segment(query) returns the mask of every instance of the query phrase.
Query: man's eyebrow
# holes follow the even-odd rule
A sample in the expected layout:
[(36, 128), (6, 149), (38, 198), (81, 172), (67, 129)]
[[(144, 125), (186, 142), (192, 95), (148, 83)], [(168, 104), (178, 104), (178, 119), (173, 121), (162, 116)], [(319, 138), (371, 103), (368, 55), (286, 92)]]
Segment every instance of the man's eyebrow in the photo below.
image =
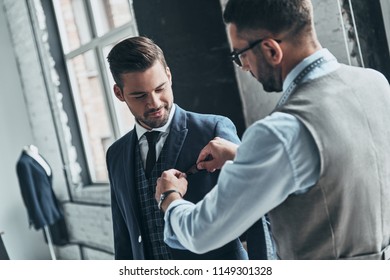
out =
[[(127, 94), (129, 95), (139, 95), (146, 94), (149, 92), (139, 91), (134, 91), (136, 92), (131, 92)], [(156, 89), (157, 89), (165, 85), (168, 81), (166, 81), (162, 83), (155, 88)]]
[(139, 91), (135, 91), (133, 92), (127, 92), (126, 95), (131, 96), (138, 96), (143, 95), (148, 93), (146, 92)]
[(162, 83), (155, 88), (159, 88), (165, 85), (168, 81), (166, 81)]
[(138, 95), (145, 94), (148, 92), (136, 91), (135, 92), (131, 92), (127, 94), (129, 95)]

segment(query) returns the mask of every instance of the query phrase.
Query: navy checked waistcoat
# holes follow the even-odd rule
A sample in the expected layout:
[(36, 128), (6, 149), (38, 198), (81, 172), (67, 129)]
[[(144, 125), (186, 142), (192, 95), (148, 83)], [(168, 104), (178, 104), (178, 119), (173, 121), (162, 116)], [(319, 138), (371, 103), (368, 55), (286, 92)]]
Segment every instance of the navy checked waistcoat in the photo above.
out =
[(137, 141), (135, 155), (136, 173), (136, 186), (142, 220), (142, 230), (145, 252), (145, 259), (149, 259), (164, 260), (172, 258), (169, 247), (165, 244), (163, 239), (164, 223), (164, 215), (162, 211), (158, 209), (158, 205), (155, 199), (155, 188), (157, 179), (165, 169), (166, 155), (166, 145), (164, 145), (159, 157), (152, 171), (149, 179), (146, 178), (142, 160), (140, 154), (140, 149)]

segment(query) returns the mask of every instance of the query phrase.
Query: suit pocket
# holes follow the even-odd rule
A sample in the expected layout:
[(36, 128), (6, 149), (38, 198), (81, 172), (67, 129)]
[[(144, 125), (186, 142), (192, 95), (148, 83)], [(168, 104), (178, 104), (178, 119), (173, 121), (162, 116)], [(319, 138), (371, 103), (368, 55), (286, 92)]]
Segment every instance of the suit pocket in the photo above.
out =
[(196, 173), (197, 174), (188, 175), (187, 179), (188, 181), (188, 187), (187, 192), (184, 198), (189, 201), (196, 203), (201, 200), (202, 200), (205, 195), (216, 185), (219, 173), (218, 171), (211, 173), (203, 170)]

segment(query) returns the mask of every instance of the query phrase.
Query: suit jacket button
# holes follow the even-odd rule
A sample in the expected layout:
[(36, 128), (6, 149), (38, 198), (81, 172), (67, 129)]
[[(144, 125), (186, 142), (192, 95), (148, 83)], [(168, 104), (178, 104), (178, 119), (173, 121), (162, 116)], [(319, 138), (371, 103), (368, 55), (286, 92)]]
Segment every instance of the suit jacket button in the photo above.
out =
[(140, 243), (142, 242), (142, 238), (141, 235), (139, 235), (138, 240), (139, 244)]

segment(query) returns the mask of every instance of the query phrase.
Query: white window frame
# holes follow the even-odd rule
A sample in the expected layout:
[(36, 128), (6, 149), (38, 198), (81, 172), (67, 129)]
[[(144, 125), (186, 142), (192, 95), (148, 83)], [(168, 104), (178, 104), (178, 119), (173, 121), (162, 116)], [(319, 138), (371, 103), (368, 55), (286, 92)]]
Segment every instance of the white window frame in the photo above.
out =
[[(97, 65), (97, 74), (100, 78), (101, 87), (103, 91), (105, 104), (108, 114), (109, 122), (114, 139), (119, 138), (125, 131), (118, 119), (118, 111), (114, 102), (114, 96), (112, 90), (112, 85), (113, 81), (111, 75), (107, 69), (107, 64), (103, 49), (108, 45), (113, 44), (125, 38), (138, 35), (138, 31), (134, 15), (132, 0), (128, 0), (132, 21), (109, 31), (101, 36), (98, 35), (94, 19), (92, 6), (93, 0), (82, 1), (86, 12), (87, 20), (90, 25), (85, 27), (90, 29), (91, 40), (83, 45), (81, 42), (79, 47), (64, 54), (64, 56), (68, 69), (70, 69), (72, 59), (89, 51), (92, 51), (96, 59)], [(68, 71), (73, 97), (76, 109), (78, 122), (80, 127), (81, 139), (84, 146), (83, 149), (87, 164), (90, 180), (87, 184), (106, 183), (97, 181), (95, 174), (93, 158), (90, 152), (91, 151), (86, 123), (83, 112), (81, 103), (79, 97), (76, 78), (71, 75), (72, 71)], [(59, 31), (61, 35), (61, 40), (67, 40), (66, 31), (61, 18), (61, 10), (58, 1), (53, 1), (53, 4), (57, 20)], [(63, 42), (63, 46), (67, 46), (67, 42)]]

